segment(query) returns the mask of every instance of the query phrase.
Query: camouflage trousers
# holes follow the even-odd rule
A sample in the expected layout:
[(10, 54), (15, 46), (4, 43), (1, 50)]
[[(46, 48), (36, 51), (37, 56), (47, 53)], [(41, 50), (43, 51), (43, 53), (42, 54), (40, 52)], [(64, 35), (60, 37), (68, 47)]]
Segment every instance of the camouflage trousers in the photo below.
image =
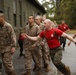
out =
[(57, 69), (65, 75), (70, 75), (66, 73), (68, 73), (68, 72), (64, 63), (61, 62), (62, 58), (62, 48), (60, 47), (54, 49), (50, 49), (50, 55), (53, 63)]
[(36, 48), (26, 48), (25, 53), (25, 68), (28, 69), (32, 69), (32, 59), (33, 59), (35, 63), (38, 68), (42, 68), (42, 52), (40, 48), (38, 47), (34, 47)]
[(5, 70), (5, 71), (8, 75), (9, 73), (14, 71), (14, 69), (12, 60), (13, 54), (12, 56), (11, 52), (3, 52), (5, 53), (1, 53), (1, 56), (2, 60)]
[(46, 42), (45, 43), (42, 47), (42, 56), (44, 64), (45, 65), (49, 65), (50, 61), (50, 59), (49, 48)]

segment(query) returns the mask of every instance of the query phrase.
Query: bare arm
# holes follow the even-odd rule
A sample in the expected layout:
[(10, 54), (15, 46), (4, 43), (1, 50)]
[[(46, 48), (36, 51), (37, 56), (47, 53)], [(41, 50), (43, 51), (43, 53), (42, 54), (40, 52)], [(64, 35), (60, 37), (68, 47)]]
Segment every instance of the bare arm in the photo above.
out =
[(74, 34), (73, 39), (76, 37), (76, 34)]
[[(76, 36), (76, 34), (74, 34), (73, 36), (73, 40)], [(71, 40), (68, 44), (69, 47), (71, 43)]]
[(20, 34), (26, 39), (26, 38), (32, 40), (32, 41), (36, 41), (42, 38), (39, 36), (39, 35), (35, 37), (33, 37), (29, 36), (25, 33)]
[(71, 42), (76, 43), (76, 40), (75, 40), (70, 36), (65, 33), (64, 32), (61, 36), (66, 38), (70, 40)]
[(40, 39), (41, 37), (39, 35), (36, 37), (27, 36), (27, 38), (33, 41), (36, 41)]

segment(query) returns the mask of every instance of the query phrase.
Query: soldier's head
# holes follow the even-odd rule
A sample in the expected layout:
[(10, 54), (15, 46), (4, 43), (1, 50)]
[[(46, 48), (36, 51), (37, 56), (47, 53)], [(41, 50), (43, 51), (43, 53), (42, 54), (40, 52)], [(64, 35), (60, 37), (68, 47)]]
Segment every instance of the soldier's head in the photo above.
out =
[(43, 22), (45, 21), (43, 20), (47, 19), (43, 16), (40, 16), (40, 21)]
[(63, 20), (61, 20), (62, 24), (65, 24), (65, 21)]
[(35, 19), (36, 24), (40, 25), (41, 21), (41, 16), (36, 16)]
[(3, 26), (5, 22), (3, 18), (1, 16), (0, 18), (0, 26)]
[(54, 24), (56, 24), (56, 21), (54, 19)]
[(28, 19), (29, 24), (35, 23), (34, 22), (34, 16), (29, 16)]
[(44, 19), (44, 24), (45, 30), (50, 30), (52, 27), (53, 23), (50, 19), (46, 19), (45, 21)]

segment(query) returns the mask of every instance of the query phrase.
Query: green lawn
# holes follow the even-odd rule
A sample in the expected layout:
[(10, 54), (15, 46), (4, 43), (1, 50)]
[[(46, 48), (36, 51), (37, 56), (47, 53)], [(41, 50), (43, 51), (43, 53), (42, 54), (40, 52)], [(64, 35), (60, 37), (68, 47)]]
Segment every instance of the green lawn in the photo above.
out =
[(73, 29), (68, 32), (66, 33), (71, 34), (75, 34), (76, 32), (76, 30), (74, 29)]

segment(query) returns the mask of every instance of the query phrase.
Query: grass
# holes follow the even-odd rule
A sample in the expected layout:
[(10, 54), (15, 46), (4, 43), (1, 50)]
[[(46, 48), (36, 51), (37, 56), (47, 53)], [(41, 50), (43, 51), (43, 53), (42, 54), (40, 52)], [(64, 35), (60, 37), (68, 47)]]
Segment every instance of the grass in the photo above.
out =
[(74, 29), (72, 29), (68, 32), (66, 33), (71, 34), (75, 34), (76, 32), (76, 30)]

